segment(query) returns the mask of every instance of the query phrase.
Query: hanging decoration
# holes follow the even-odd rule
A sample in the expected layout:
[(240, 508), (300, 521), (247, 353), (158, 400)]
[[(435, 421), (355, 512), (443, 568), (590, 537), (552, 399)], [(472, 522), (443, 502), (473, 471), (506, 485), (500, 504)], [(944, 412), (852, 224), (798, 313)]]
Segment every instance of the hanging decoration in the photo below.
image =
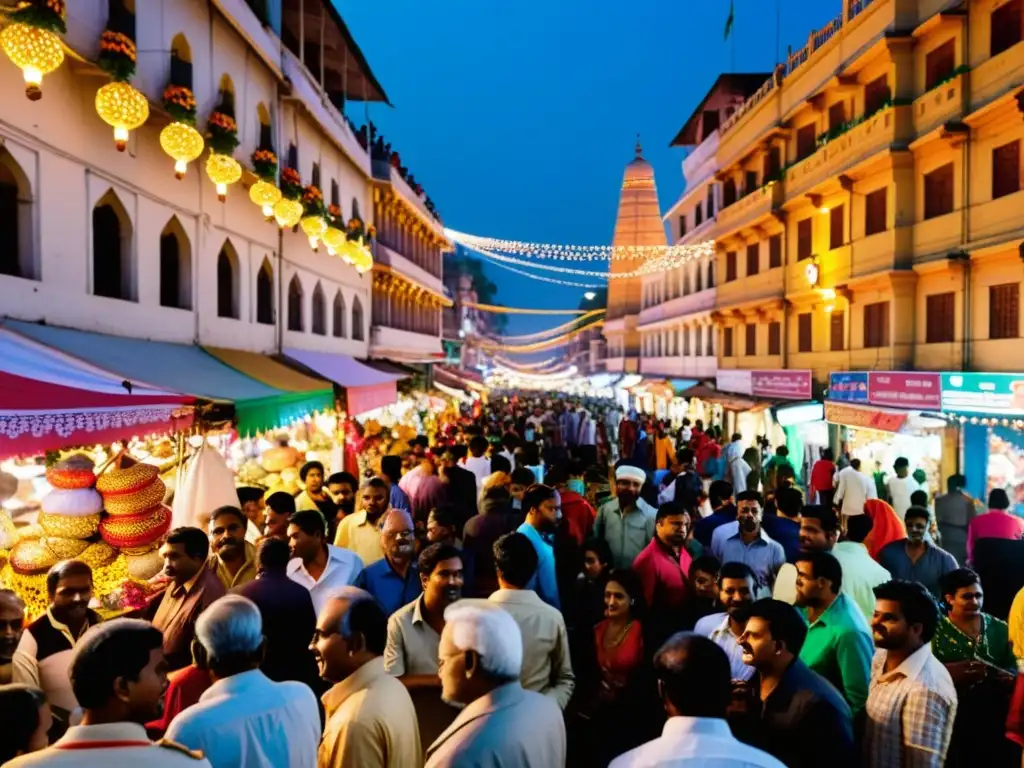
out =
[(189, 88), (172, 82), (165, 89), (163, 96), (163, 106), (174, 121), (162, 129), (160, 136), (160, 144), (165, 153), (175, 160), (175, 177), (180, 180), (184, 177), (189, 163), (194, 161), (200, 157), (205, 147), (203, 137), (195, 127), (196, 117), (196, 105), (193, 93)]
[(360, 215), (357, 200), (353, 199), (353, 208), (352, 215), (347, 224), (346, 229), (347, 247), (343, 257), (347, 262), (353, 264), (358, 273), (362, 274), (373, 268), (373, 258), (372, 253), (365, 241), (367, 233), (364, 227), (364, 223)]
[(299, 222), (303, 213), (303, 206), (301, 201), (303, 190), (301, 179), (297, 170), (287, 167), (282, 170), (280, 178), (281, 184), (282, 199), (274, 205), (273, 212), (276, 221), (280, 229), (295, 227)]
[(321, 238), (327, 230), (328, 226), (322, 192), (315, 184), (305, 186), (302, 197), (303, 215), (300, 221), (300, 226), (308, 238), (311, 249), (316, 253)]
[(254, 151), (251, 159), (254, 171), (259, 179), (250, 187), (249, 195), (252, 202), (260, 206), (264, 217), (267, 222), (272, 221), (274, 206), (282, 199), (282, 193), (276, 185), (278, 166), (278, 160), (272, 146), (262, 145)]
[(664, 272), (682, 265), (693, 259), (712, 256), (714, 252), (714, 241), (708, 241), (692, 248), (685, 257), (655, 256), (645, 256), (642, 264), (633, 270), (612, 272), (580, 269), (541, 264), (503, 255), (479, 246), (464, 245), (494, 262), (512, 264), (558, 273), (609, 279), (626, 279)]
[(479, 311), (491, 313), (504, 314), (543, 315), (581, 315), (586, 314), (587, 310), (573, 309), (557, 310), (518, 308), (472, 302), (461, 302), (462, 306), (475, 309)]
[(579, 317), (555, 327), (529, 334), (500, 336), (496, 335), (489, 337), (489, 341), (495, 341), (502, 344), (519, 343), (541, 340), (547, 337), (571, 330), (579, 324), (605, 314), (604, 308), (590, 311)]
[(130, 82), (136, 71), (136, 47), (134, 39), (134, 16), (122, 11), (110, 14), (108, 26), (101, 35), (98, 65), (111, 76), (112, 82), (100, 87), (95, 98), (95, 107), (99, 116), (114, 129), (115, 146), (120, 153), (125, 151), (130, 132), (142, 126), (149, 117), (149, 105), (147, 97), (132, 86)]
[(242, 167), (231, 155), (240, 142), (237, 135), (237, 127), (233, 114), (233, 96), (229, 91), (221, 90), (221, 104), (209, 116), (207, 126), (207, 138), (211, 151), (206, 164), (207, 175), (216, 185), (218, 199), (222, 202), (226, 201), (227, 186), (238, 182), (242, 175)]
[(341, 227), (341, 219), (342, 213), (340, 207), (333, 203), (327, 207), (327, 217), (328, 227), (322, 238), (329, 255), (334, 256), (339, 256), (339, 251), (346, 241), (346, 233)]
[(480, 343), (481, 348), (488, 350), (499, 350), (506, 353), (524, 353), (550, 349), (564, 345), (580, 334), (590, 329), (603, 326), (604, 318), (600, 318), (548, 340), (530, 344), (516, 345), (510, 345), (486, 341)]
[(478, 253), (486, 258), (496, 266), (513, 273), (521, 275), (536, 280), (548, 283), (577, 288), (593, 289), (606, 287), (606, 284), (596, 283), (584, 283), (556, 278), (549, 277), (532, 273), (503, 263), (499, 260), (489, 258), (489, 252), (479, 249), (475, 249)]
[(596, 261), (609, 260), (613, 261), (656, 258), (681, 263), (707, 254), (708, 242), (685, 245), (640, 245), (634, 246), (586, 245), (533, 243), (472, 235), (445, 227), (445, 235), (452, 240), (474, 250), (478, 248), (540, 259), (568, 261)]
[(66, 11), (64, 0), (26, 0), (6, 15), (7, 22), (0, 33), (0, 46), (13, 64), (22, 70), (27, 98), (35, 102), (42, 97), (41, 85), (43, 77), (58, 68), (64, 60), (64, 46), (60, 36), (66, 33), (65, 15)]

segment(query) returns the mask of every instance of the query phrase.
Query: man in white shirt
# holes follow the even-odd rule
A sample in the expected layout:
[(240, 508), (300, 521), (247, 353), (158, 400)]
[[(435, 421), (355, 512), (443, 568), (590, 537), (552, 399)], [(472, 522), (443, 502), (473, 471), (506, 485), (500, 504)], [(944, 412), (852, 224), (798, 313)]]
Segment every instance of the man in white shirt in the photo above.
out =
[(896, 474), (886, 479), (886, 487), (894, 510), (901, 520), (905, 518), (906, 512), (911, 506), (911, 495), (916, 491), (921, 489), (921, 485), (909, 474), (909, 460), (904, 457), (898, 457), (895, 461), (893, 467)]
[(842, 515), (847, 517), (864, 514), (864, 501), (877, 498), (876, 488), (872, 478), (860, 472), (861, 462), (857, 457), (850, 461), (850, 465), (836, 474), (836, 492), (833, 502), (841, 508)]
[(724, 652), (709, 639), (690, 633), (679, 633), (672, 637), (655, 655), (654, 668), (663, 705), (668, 717), (661, 736), (616, 758), (609, 768), (682, 768), (689, 766), (704, 768), (781, 768), (784, 764), (767, 753), (742, 743), (732, 735), (726, 716), (732, 693), (729, 661)]
[(258, 669), (263, 656), (264, 642), (261, 614), (253, 602), (239, 595), (227, 595), (214, 602), (197, 620), (196, 635), (214, 684), (200, 696), (199, 702), (178, 714), (167, 729), (167, 738), (204, 753), (214, 767), (278, 768), (282, 766), (315, 766), (321, 731), (317, 700), (307, 684), (292, 681), (273, 682)]
[(292, 558), (287, 565), (287, 576), (309, 590), (317, 615), (327, 601), (339, 587), (353, 585), (363, 569), (363, 562), (358, 556), (349, 550), (326, 543), (325, 523), (322, 514), (315, 510), (303, 510), (293, 514), (289, 521), (287, 531)]
[(890, 573), (871, 557), (863, 542), (872, 528), (871, 518), (867, 515), (859, 515), (848, 518), (845, 540), (834, 545), (832, 553), (839, 562), (842, 569), (842, 591), (852, 599), (864, 615), (868, 623), (872, 620), (875, 607), (874, 588), (891, 580)]
[(472, 472), (476, 476), (477, 494), (481, 493), (484, 481), (491, 475), (491, 461), (485, 455), (489, 446), (487, 439), (481, 435), (476, 435), (468, 442), (469, 454), (464, 461), (464, 468)]

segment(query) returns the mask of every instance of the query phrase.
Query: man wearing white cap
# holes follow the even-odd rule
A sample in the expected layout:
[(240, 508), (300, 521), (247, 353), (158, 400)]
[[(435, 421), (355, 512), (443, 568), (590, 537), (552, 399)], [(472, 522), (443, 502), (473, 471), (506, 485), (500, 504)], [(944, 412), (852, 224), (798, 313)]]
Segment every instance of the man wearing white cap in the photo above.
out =
[(594, 535), (607, 541), (613, 556), (612, 561), (615, 568), (629, 568), (636, 557), (653, 538), (657, 511), (639, 496), (647, 477), (643, 469), (632, 466), (624, 465), (616, 468), (616, 497), (608, 501), (600, 507), (595, 521)]

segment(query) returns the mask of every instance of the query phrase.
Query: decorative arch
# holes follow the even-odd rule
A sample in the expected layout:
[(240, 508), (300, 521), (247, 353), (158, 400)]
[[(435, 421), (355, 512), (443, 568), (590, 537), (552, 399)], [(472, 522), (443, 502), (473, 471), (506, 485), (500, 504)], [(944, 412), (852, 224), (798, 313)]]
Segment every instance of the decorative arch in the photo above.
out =
[(275, 321), (274, 300), (274, 293), (273, 289), (274, 279), (273, 270), (269, 260), (265, 257), (257, 273), (256, 288), (256, 323), (267, 325), (274, 325)]
[(111, 189), (106, 192), (94, 206), (92, 214), (92, 259), (93, 295), (131, 301), (135, 299), (132, 253), (133, 227), (129, 215), (115, 192)]
[(188, 310), (192, 310), (192, 275), (190, 242), (184, 229), (176, 216), (173, 215), (161, 233), (160, 242), (160, 306)]
[(345, 338), (346, 334), (345, 323), (346, 325), (346, 307), (342, 291), (338, 290), (333, 300), (332, 315), (332, 335), (336, 338)]
[(240, 264), (237, 252), (229, 239), (225, 241), (217, 257), (217, 316), (223, 318), (240, 319), (240, 282), (239, 278)]
[(273, 144), (273, 136), (271, 116), (270, 111), (264, 102), (260, 101), (257, 105), (257, 125), (258, 131), (257, 142), (257, 146), (261, 148), (271, 148)]
[(353, 297), (351, 329), (351, 336), (353, 340), (359, 341), (363, 341), (365, 337), (364, 324), (364, 314), (362, 304), (358, 296)]
[(33, 241), (33, 197), (30, 183), (22, 168), (7, 150), (0, 146), (0, 274), (30, 279), (39, 279), (39, 271), (34, 252)]
[(327, 334), (326, 313), (326, 298), (321, 283), (317, 280), (312, 296), (311, 317), (312, 315), (311, 328), (313, 334), (324, 336)]
[(187, 40), (186, 36), (182, 33), (178, 33), (172, 38), (171, 45), (171, 50), (172, 56), (176, 57), (182, 61), (192, 64), (192, 50), (190, 45)]
[(301, 282), (297, 274), (290, 280), (288, 288), (287, 307), (287, 329), (290, 331), (302, 332), (304, 330), (303, 313), (303, 304), (304, 294)]

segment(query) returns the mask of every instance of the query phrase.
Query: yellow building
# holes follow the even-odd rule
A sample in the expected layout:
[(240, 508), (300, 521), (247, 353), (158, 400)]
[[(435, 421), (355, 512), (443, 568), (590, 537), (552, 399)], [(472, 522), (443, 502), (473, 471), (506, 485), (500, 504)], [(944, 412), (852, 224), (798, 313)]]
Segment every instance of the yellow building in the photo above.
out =
[(718, 242), (716, 319), (719, 369), (809, 369), (821, 385), (833, 370), (1024, 370), (1019, 288), (1024, 274), (1024, 199), (1021, 149), (1024, 127), (1024, 0), (965, 0), (954, 7), (940, 0), (844, 0), (841, 12), (824, 28), (816, 31), (719, 129), (717, 160), (722, 206), (710, 235)]

